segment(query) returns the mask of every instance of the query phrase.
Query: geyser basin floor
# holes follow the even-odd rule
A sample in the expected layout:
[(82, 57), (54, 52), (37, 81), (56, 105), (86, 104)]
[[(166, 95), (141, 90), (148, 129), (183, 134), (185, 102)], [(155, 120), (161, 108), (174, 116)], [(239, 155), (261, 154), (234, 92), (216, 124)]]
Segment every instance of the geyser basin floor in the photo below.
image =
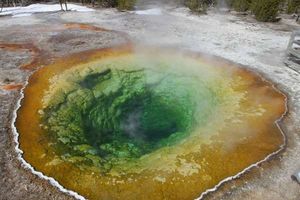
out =
[(73, 190), (90, 199), (191, 199), (199, 197), (206, 189), (211, 188), (226, 177), (234, 175), (250, 165), (261, 160), (271, 153), (279, 149), (283, 142), (283, 137), (275, 122), (285, 111), (285, 96), (275, 89), (268, 82), (264, 81), (258, 76), (233, 64), (219, 59), (209, 60), (204, 57), (161, 50), (149, 50), (138, 54), (128, 47), (118, 49), (107, 49), (86, 55), (85, 61), (80, 60), (78, 56), (58, 61), (54, 64), (40, 69), (32, 75), (24, 92), (25, 97), (19, 110), (16, 124), (20, 137), (20, 147), (24, 152), (24, 158), (37, 170), (55, 179), (66, 188)]

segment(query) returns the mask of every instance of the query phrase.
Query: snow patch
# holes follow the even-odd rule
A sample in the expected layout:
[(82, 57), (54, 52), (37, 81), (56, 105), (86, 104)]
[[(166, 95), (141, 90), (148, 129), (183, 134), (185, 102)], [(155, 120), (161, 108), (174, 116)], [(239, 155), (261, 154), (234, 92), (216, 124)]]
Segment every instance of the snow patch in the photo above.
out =
[(162, 10), (159, 8), (151, 8), (153, 9), (142, 10), (134, 11), (135, 14), (140, 15), (162, 15)]
[[(33, 14), (33, 13), (50, 12), (56, 12), (61, 10), (61, 6), (58, 4), (51, 4), (53, 5), (47, 4), (34, 4), (24, 7), (9, 7), (3, 8), (2, 12), (0, 12), (0, 16), (8, 15), (12, 15), (14, 17), (20, 17), (29, 16)], [(73, 4), (67, 4), (68, 10), (72, 11), (85, 12), (90, 12), (95, 10), (84, 6), (81, 6)]]
[(14, 15), (11, 17), (21, 17), (30, 16), (33, 14), (31, 13), (21, 13), (19, 14)]

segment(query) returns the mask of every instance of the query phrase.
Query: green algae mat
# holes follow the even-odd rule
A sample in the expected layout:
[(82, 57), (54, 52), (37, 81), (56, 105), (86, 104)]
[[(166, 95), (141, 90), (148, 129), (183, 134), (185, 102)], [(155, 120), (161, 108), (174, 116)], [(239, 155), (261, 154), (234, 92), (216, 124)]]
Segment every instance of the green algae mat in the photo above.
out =
[(208, 189), (213, 187), (225, 178), (233, 176), (251, 165), (263, 159), (271, 153), (278, 150), (283, 143), (283, 136), (276, 122), (285, 112), (285, 96), (257, 75), (227, 61), (218, 58), (203, 56), (192, 53), (187, 53), (157, 49), (152, 49), (135, 51), (128, 47), (120, 47), (77, 54), (40, 69), (32, 75), (27, 86), (24, 90), (24, 96), (17, 114), (16, 126), (19, 134), (20, 149), (24, 152), (23, 158), (38, 171), (56, 180), (65, 188), (76, 192), (89, 199), (195, 199)]

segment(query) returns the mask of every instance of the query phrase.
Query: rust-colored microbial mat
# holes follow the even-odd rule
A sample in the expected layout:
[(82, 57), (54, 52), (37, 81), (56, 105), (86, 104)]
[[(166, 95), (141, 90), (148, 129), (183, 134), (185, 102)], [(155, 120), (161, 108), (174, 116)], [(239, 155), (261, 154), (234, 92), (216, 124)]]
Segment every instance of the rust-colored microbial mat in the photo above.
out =
[(42, 60), (44, 56), (42, 51), (32, 44), (28, 43), (29, 44), (23, 44), (3, 43), (1, 44), (0, 42), (0, 49), (8, 49), (6, 50), (14, 51), (27, 50), (33, 54), (33, 56), (32, 60), (28, 63), (21, 65), (21, 69), (27, 70), (31, 70), (38, 66), (42, 64)]
[(36, 71), (30, 78), (27, 86), (24, 90), (24, 98), (17, 113), (16, 125), (19, 135), (20, 148), (24, 153), (24, 159), (38, 171), (58, 181), (63, 187), (75, 191), (89, 199), (173, 199), (177, 200), (194, 199), (226, 178), (235, 175), (249, 166), (263, 159), (273, 152), (277, 151), (284, 142), (283, 135), (275, 122), (284, 114), (286, 107), (285, 96), (257, 75), (229, 62), (190, 53), (180, 53), (157, 49), (133, 51), (130, 47), (121, 47), (117, 49), (106, 49), (69, 57)]

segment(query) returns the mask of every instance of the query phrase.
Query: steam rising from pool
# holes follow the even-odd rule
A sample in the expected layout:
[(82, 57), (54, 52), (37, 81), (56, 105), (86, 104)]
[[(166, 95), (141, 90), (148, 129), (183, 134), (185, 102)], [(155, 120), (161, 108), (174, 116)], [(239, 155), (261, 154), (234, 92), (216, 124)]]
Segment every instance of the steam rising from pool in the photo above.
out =
[(279, 149), (283, 142), (282, 135), (275, 122), (285, 111), (285, 97), (268, 83), (256, 75), (233, 64), (219, 59), (208, 59), (199, 55), (159, 49), (153, 49), (136, 52), (129, 48), (119, 48), (94, 52), (86, 55), (86, 61), (81, 61), (76, 57), (71, 57), (65, 61), (58, 61), (53, 65), (40, 69), (30, 78), (29, 83), (24, 92), (24, 99), (18, 113), (16, 124), (20, 137), (20, 146), (24, 153), (24, 158), (34, 167), (48, 176), (55, 178), (63, 186), (91, 199), (193, 199), (225, 178), (236, 174), (250, 165), (263, 159), (271, 153)]

